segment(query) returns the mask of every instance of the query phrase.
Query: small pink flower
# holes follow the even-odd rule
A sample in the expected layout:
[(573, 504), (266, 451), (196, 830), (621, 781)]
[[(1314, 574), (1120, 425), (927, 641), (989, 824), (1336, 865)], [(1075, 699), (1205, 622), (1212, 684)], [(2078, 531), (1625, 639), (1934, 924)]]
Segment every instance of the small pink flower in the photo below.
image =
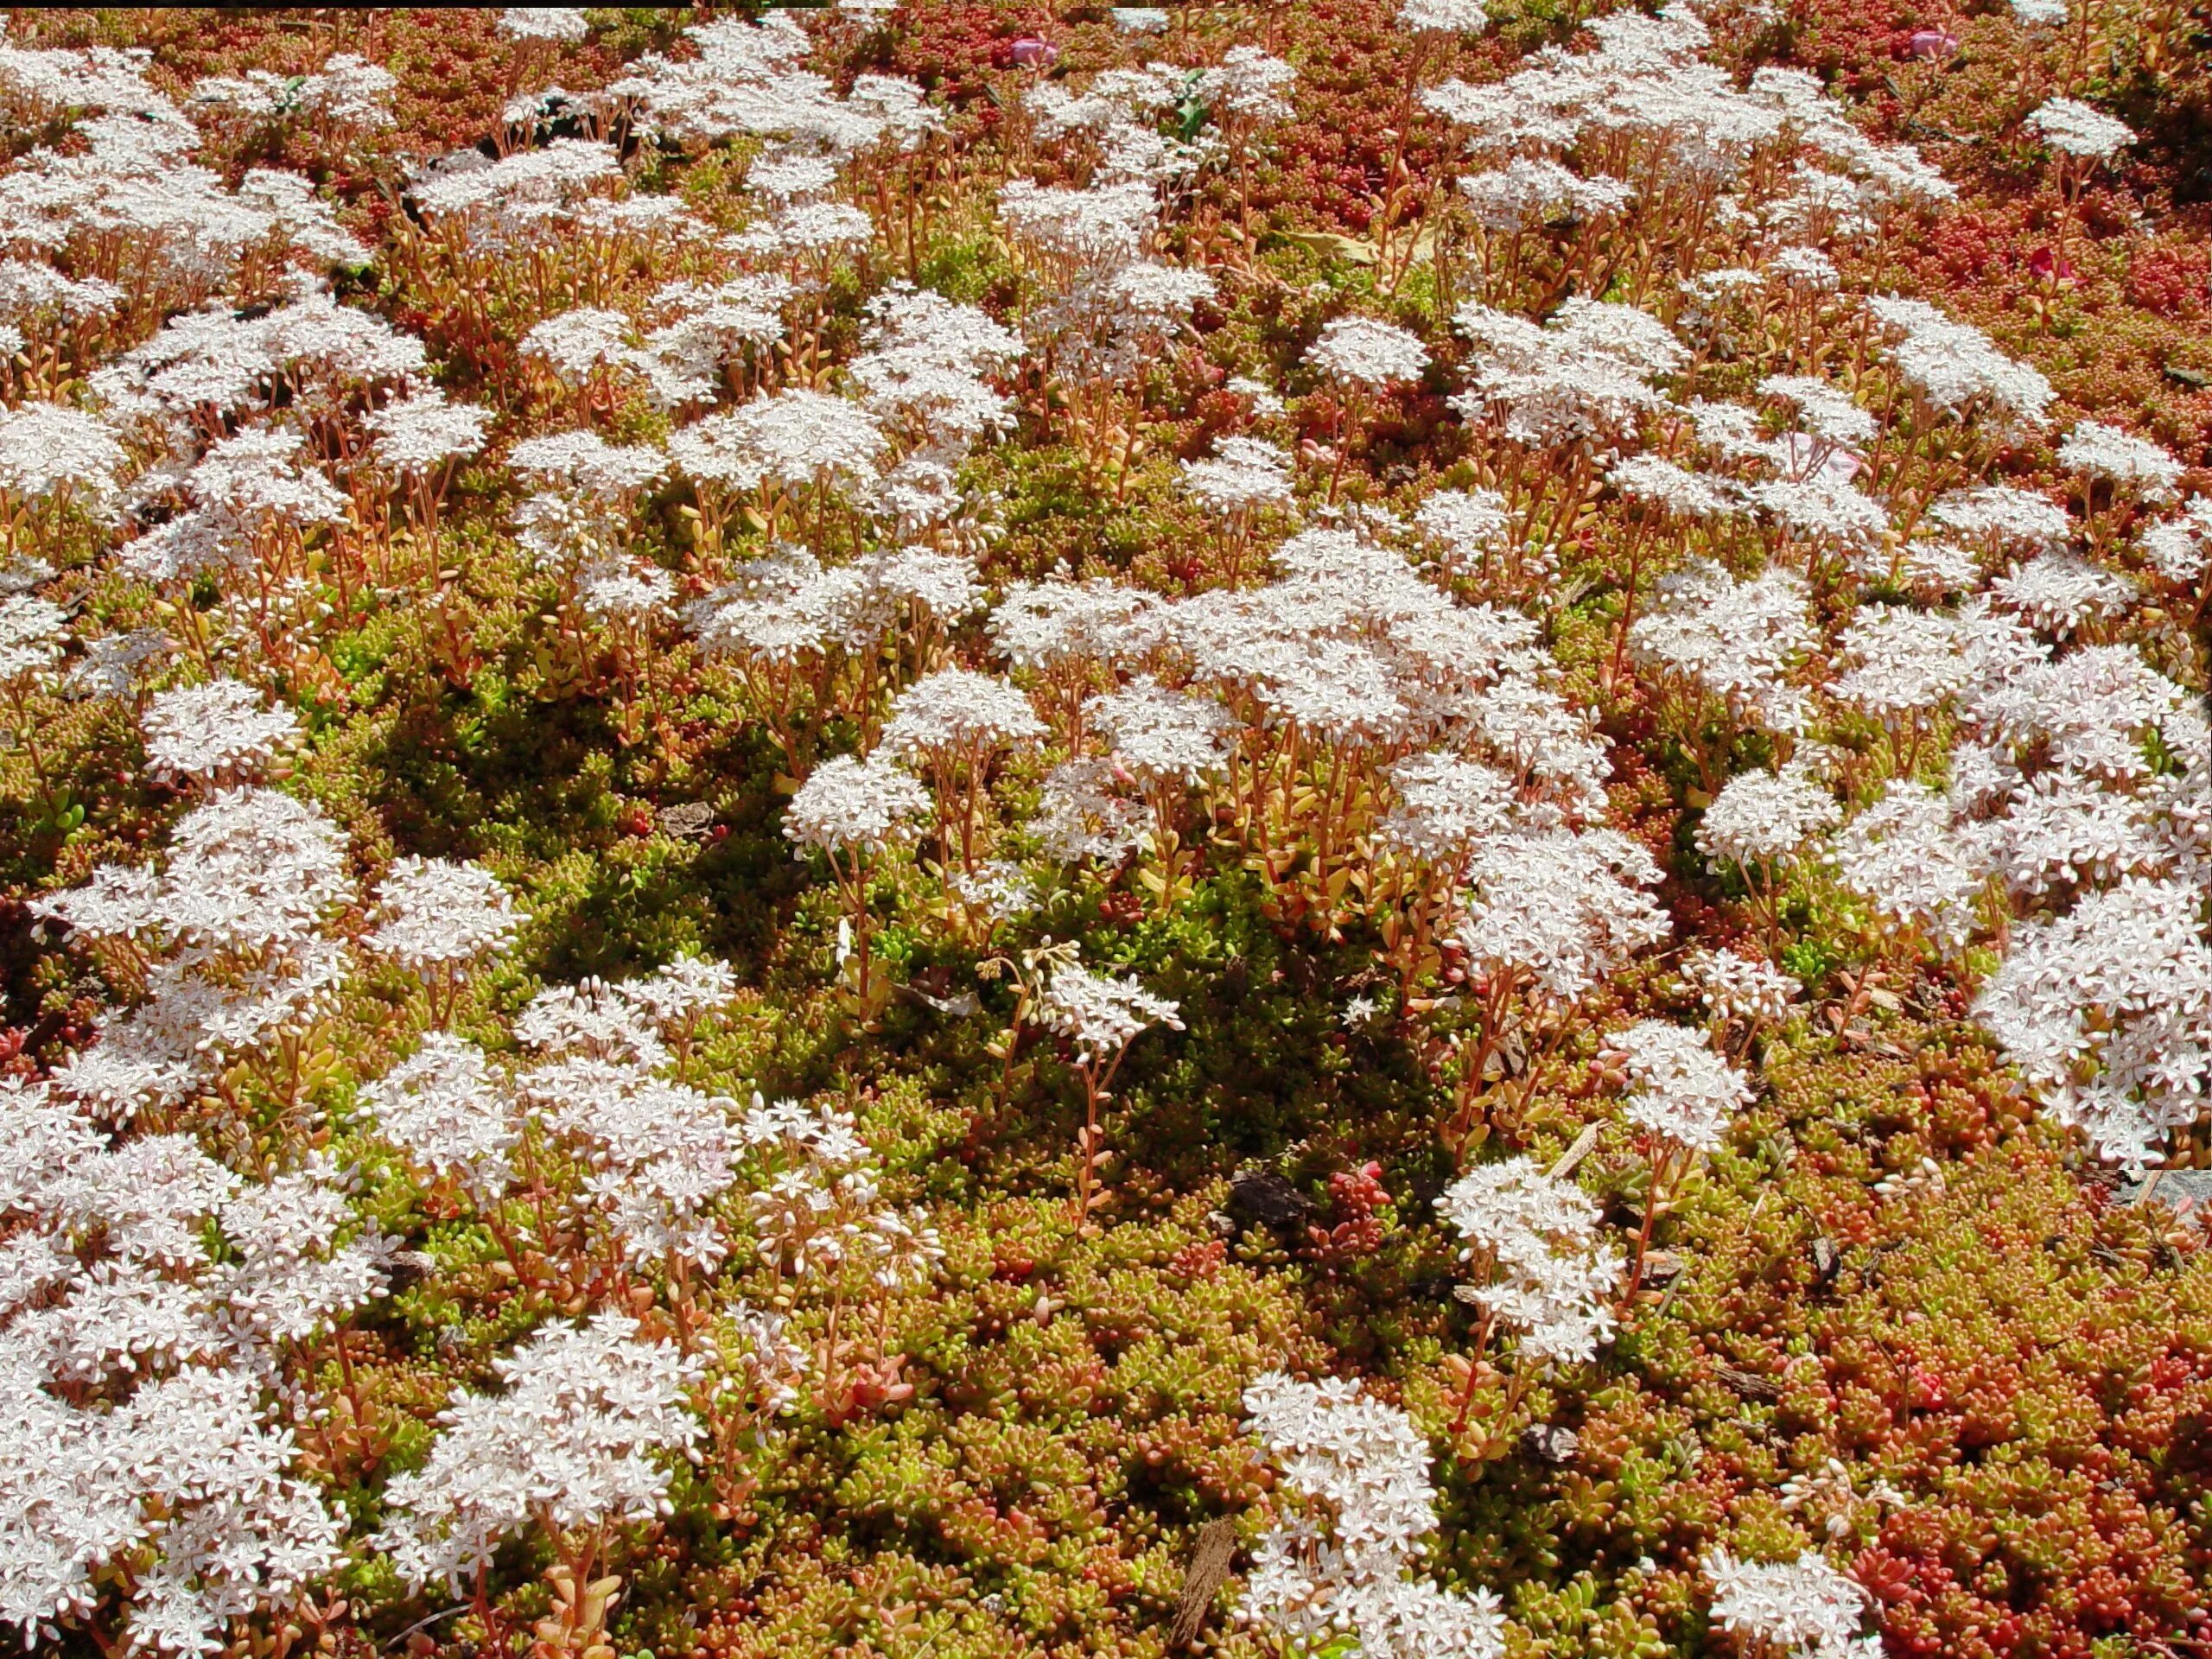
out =
[(1947, 59), (1957, 51), (1959, 45), (1958, 38), (1947, 31), (1936, 29), (1923, 29), (1915, 32), (1910, 38), (1909, 48), (1911, 55), (1918, 60), (1933, 61)]
[(1023, 36), (1014, 41), (1009, 49), (1009, 55), (1014, 64), (1025, 68), (1041, 69), (1048, 67), (1057, 60), (1058, 49), (1054, 45), (1037, 36)]

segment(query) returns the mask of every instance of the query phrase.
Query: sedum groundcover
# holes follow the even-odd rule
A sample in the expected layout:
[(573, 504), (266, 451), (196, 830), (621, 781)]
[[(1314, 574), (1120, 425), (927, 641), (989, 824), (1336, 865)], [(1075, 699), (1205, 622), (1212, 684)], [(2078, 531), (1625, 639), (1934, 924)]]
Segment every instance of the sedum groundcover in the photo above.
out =
[(2207, 589), (2212, 559), (2212, 76), (2202, 13), (2160, 0), (1332, 1), (1153, 8), (852, 0), (819, 9), (15, 11), (0, 67), (0, 1624), (33, 1652), (279, 1659), (1105, 1656), (1433, 1659), (2192, 1659), (2212, 1645), (2212, 937)]

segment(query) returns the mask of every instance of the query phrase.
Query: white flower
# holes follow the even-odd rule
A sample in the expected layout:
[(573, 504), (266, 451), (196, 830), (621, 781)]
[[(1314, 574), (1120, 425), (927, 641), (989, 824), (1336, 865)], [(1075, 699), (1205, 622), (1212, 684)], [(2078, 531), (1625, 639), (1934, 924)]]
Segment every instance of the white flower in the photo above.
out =
[(481, 1049), (442, 1030), (426, 1033), (418, 1051), (363, 1090), (362, 1103), (385, 1137), (435, 1174), (459, 1179), (480, 1198), (495, 1198), (507, 1190), (514, 1176), (508, 1159), (522, 1138), (522, 1115), (506, 1089), (494, 1077)]
[(113, 493), (128, 458), (110, 427), (97, 417), (62, 404), (33, 402), (0, 414), (0, 492), (22, 502), (41, 500), (69, 492), (79, 492), (98, 502)]
[(2197, 1118), (2212, 1081), (2212, 947), (2200, 919), (2202, 893), (2195, 884), (2128, 877), (2109, 891), (2090, 893), (2069, 914), (2017, 928), (2010, 953), (1976, 1001), (1975, 1016), (1996, 1036), (2063, 1122), (2081, 1125), (2101, 1154), (2136, 1167), (2156, 1156), (2167, 1133)]
[(1657, 885), (1661, 874), (1647, 852), (1614, 830), (1599, 830), (1578, 833), (1563, 830), (1489, 838), (1478, 844), (1467, 872), (1466, 917), (1456, 938), (1476, 972), (1529, 975), (1541, 993), (1563, 1004), (1579, 999), (1640, 948), (1658, 943), (1670, 931), (1665, 914), (1644, 888)]
[(1736, 1114), (1751, 1103), (1751, 1091), (1744, 1076), (1713, 1051), (1705, 1031), (1647, 1019), (1608, 1039), (1609, 1046), (1621, 1056), (1630, 1082), (1627, 1107), (1631, 1122), (1692, 1152), (1710, 1152), (1722, 1144)]
[(67, 622), (66, 612), (47, 601), (25, 593), (0, 595), (0, 684), (15, 683), (41, 673), (60, 659)]
[(1451, 755), (1425, 753), (1401, 762), (1388, 774), (1398, 803), (1377, 825), (1376, 835), (1384, 844), (1408, 856), (1456, 873), (1463, 868), (1480, 840), (1505, 832), (1513, 823), (1518, 802), (1514, 779), (1488, 765)]
[(1568, 301), (1542, 326), (1472, 301), (1453, 313), (1454, 327), (1477, 342), (1467, 391), (1453, 399), (1453, 406), (1471, 420), (1485, 420), (1502, 410), (1506, 434), (1525, 442), (1550, 444), (1617, 432), (1664, 402), (1650, 382), (1686, 365), (1690, 353), (1662, 322), (1636, 308), (1578, 296)]
[(2141, 537), (2142, 547), (2159, 580), (2183, 588), (2202, 577), (2212, 558), (2208, 558), (2208, 538), (2212, 538), (2212, 498), (2195, 497), (2186, 503), (2180, 517), (2146, 527)]
[(1923, 301), (1891, 296), (1871, 296), (1866, 303), (1878, 322), (1904, 336), (1891, 350), (1899, 371), (1938, 408), (1961, 416), (1985, 408), (2006, 429), (2040, 427), (2055, 391), (2039, 372), (2004, 356), (1981, 332), (1955, 321)]
[(1618, 180), (1606, 177), (1582, 178), (1554, 162), (1515, 156), (1502, 169), (1462, 176), (1459, 184), (1478, 220), (1491, 232), (1522, 232), (1562, 207), (1586, 219), (1622, 212), (1635, 199), (1633, 188)]
[(918, 780), (886, 759), (839, 756), (822, 763), (793, 795), (785, 815), (784, 833), (802, 855), (808, 849), (876, 852), (912, 833), (912, 821), (930, 812), (930, 798)]
[(1629, 500), (1652, 503), (1679, 517), (1689, 518), (1720, 517), (1738, 509), (1738, 486), (1731, 480), (1688, 470), (1657, 456), (1637, 455), (1617, 463), (1606, 475), (1606, 481)]
[(1348, 1636), (1372, 1659), (1497, 1659), (1503, 1651), (1504, 1624), (1496, 1596), (1484, 1589), (1465, 1597), (1447, 1593), (1414, 1571), (1420, 1539), (1436, 1525), (1427, 1446), (1404, 1413), (1363, 1395), (1356, 1382), (1332, 1378), (1314, 1385), (1269, 1372), (1254, 1380), (1243, 1396), (1252, 1427), (1277, 1466), (1296, 1512), (1276, 1523), (1255, 1547), (1240, 1616), (1305, 1647), (1319, 1648), (1333, 1637)]
[(517, 918), (505, 888), (492, 873), (480, 865), (410, 856), (397, 859), (374, 895), (385, 919), (363, 942), (419, 972), (431, 968), (462, 964), (505, 949), (513, 936)]
[(1414, 514), (1416, 527), (1444, 549), (1444, 562), (1450, 566), (1478, 563), (1484, 553), (1503, 543), (1508, 525), (1504, 499), (1495, 491), (1480, 488), (1466, 492), (1440, 490), (1427, 497)]
[(2006, 486), (1988, 486), (1948, 493), (1936, 499), (1930, 511), (1935, 519), (1964, 534), (2032, 544), (2062, 543), (2070, 532), (2071, 522), (2063, 508), (2031, 492)]
[(1709, 858), (1748, 866), (1790, 863), (1840, 818), (1840, 809), (1827, 791), (1799, 771), (1786, 769), (1779, 774), (1759, 772), (1743, 773), (1729, 780), (1703, 814), (1696, 832), (1696, 846)]
[(1872, 1601), (1867, 1592), (1816, 1554), (1808, 1553), (1788, 1563), (1740, 1562), (1726, 1548), (1715, 1548), (1702, 1563), (1713, 1587), (1713, 1619), (1737, 1636), (1769, 1644), (1796, 1659), (1866, 1659), (1879, 1653), (1878, 1638), (1861, 1638), (1859, 1626)]
[(1640, 662), (1683, 679), (1724, 700), (1733, 713), (1777, 731), (1796, 731), (1804, 720), (1804, 698), (1788, 681), (1794, 666), (1817, 640), (1806, 616), (1808, 595), (1805, 582), (1793, 571), (1774, 567), (1753, 580), (1738, 583), (1716, 564), (1700, 560), (1661, 581), (1652, 608), (1631, 625), (1630, 647)]
[(1332, 320), (1306, 354), (1306, 359), (1327, 377), (1375, 388), (1418, 378), (1428, 365), (1428, 353), (1418, 338), (1409, 332), (1372, 317), (1353, 315)]
[(1113, 763), (1103, 757), (1087, 757), (1061, 763), (1048, 774), (1040, 788), (1038, 810), (1028, 825), (1050, 858), (1070, 863), (1087, 859), (1110, 865), (1137, 848), (1142, 841), (1147, 813), (1141, 804), (1115, 793)]
[(1263, 505), (1287, 505), (1292, 497), (1290, 457), (1277, 447), (1258, 439), (1230, 436), (1216, 440), (1213, 456), (1182, 463), (1184, 484), (1194, 499), (1217, 512), (1229, 514)]
[(2107, 424), (2086, 421), (2075, 425), (2058, 448), (2059, 464), (2090, 477), (2106, 479), (2152, 501), (2171, 500), (2176, 493), (2182, 470), (2180, 463), (2163, 448)]
[(1601, 1208), (1571, 1182), (1547, 1175), (1532, 1159), (1518, 1155), (1499, 1163), (1475, 1166), (1434, 1201), (1437, 1211), (1469, 1242), (1462, 1255), (1478, 1260), (1484, 1270), (1457, 1294), (1483, 1308), (1507, 1328), (1522, 1333), (1522, 1351), (1531, 1357), (1586, 1363), (1612, 1332), (1614, 1321), (1610, 1301), (1622, 1267), (1618, 1255), (1601, 1242)]
[(884, 747), (894, 754), (918, 755), (1032, 743), (1041, 740), (1046, 732), (1022, 691), (1007, 681), (961, 668), (944, 669), (908, 688), (896, 701), (883, 734)]
[(497, 22), (499, 33), (516, 39), (573, 41), (586, 39), (590, 29), (584, 9), (533, 7), (502, 9)]
[(1683, 962), (1684, 976), (1699, 989), (1704, 1004), (1723, 1020), (1773, 1023), (1786, 1018), (1791, 1003), (1802, 995), (1803, 986), (1796, 977), (1765, 962), (1746, 957), (1729, 949), (1701, 949), (1693, 951)]
[(1868, 899), (1882, 914), (1904, 926), (1924, 930), (1936, 943), (1953, 949), (1963, 944), (1976, 924), (1976, 905), (1993, 870), (1995, 851), (1989, 827), (1970, 822), (1956, 823), (1944, 797), (1923, 785), (1901, 779), (1891, 782), (1882, 799), (1854, 817), (1836, 838), (1832, 855), (1843, 884)]
[(627, 341), (632, 321), (624, 313), (598, 308), (581, 307), (545, 318), (532, 327), (518, 342), (524, 354), (543, 359), (563, 380), (573, 383), (585, 380), (597, 367), (620, 367), (632, 359), (634, 349)]
[(1167, 690), (1147, 677), (1139, 677), (1121, 690), (1095, 700), (1090, 709), (1098, 728), (1114, 744), (1115, 757), (1140, 776), (1159, 782), (1193, 784), (1220, 771), (1228, 753), (1227, 734), (1235, 726), (1226, 709), (1211, 698)]
[(2063, 639), (2089, 625), (2121, 614), (2137, 598), (2136, 589), (2125, 578), (2105, 570), (2069, 552), (2050, 551), (2039, 555), (1989, 584), (1990, 595), (2044, 632)]
[(666, 459), (648, 448), (608, 445), (594, 433), (580, 429), (528, 438), (516, 444), (508, 455), (509, 463), (518, 473), (564, 485), (589, 496), (612, 501), (634, 493), (663, 474)]
[(1840, 643), (1844, 654), (1859, 661), (1829, 688), (1836, 696), (1887, 721), (1940, 708), (1967, 683), (1970, 672), (1961, 650), (1959, 630), (1955, 619), (1903, 607), (1869, 607), (1853, 618)]
[(1071, 963), (1056, 969), (1047, 981), (1039, 1001), (1039, 1015), (1048, 1026), (1068, 1035), (1079, 1052), (1090, 1060), (1108, 1059), (1118, 1054), (1144, 1031), (1157, 1024), (1182, 1031), (1179, 1003), (1151, 994), (1135, 977), (1101, 975)]
[(541, 1519), (564, 1530), (616, 1521), (651, 1521), (665, 1512), (669, 1473), (652, 1452), (689, 1449), (701, 1431), (685, 1401), (704, 1363), (665, 1341), (639, 1341), (635, 1320), (608, 1310), (580, 1326), (557, 1323), (539, 1330), (511, 1357), (494, 1363), (505, 1387), (499, 1395), (465, 1395), (439, 1415), (442, 1428), (422, 1471), (393, 1477), (384, 1493), (388, 1521), (376, 1541), (409, 1584), (443, 1581), (454, 1592), (505, 1537)]
[(301, 728), (289, 708), (264, 708), (260, 695), (236, 680), (217, 680), (202, 685), (180, 688), (155, 696), (141, 717), (150, 772), (171, 779), (207, 779), (223, 776), (238, 777), (257, 769), (279, 750), (297, 741)]
[(2136, 142), (2137, 134), (2124, 124), (2078, 100), (2061, 97), (2050, 99), (2025, 118), (2024, 124), (2042, 135), (2052, 148), (2069, 156), (2104, 162)]
[(245, 789), (219, 794), (178, 822), (165, 871), (110, 865), (98, 866), (86, 884), (34, 902), (34, 910), (97, 937), (165, 937), (218, 948), (256, 949), (295, 945), (353, 891), (346, 870), (344, 837), (321, 812), (273, 789)]
[(1856, 446), (1872, 440), (1879, 429), (1873, 416), (1853, 402), (1847, 392), (1820, 379), (1803, 376), (1772, 375), (1759, 383), (1759, 392), (1796, 404), (1806, 429), (1827, 444)]
[(1486, 32), (1491, 21), (1483, 0), (1401, 0), (1399, 19), (1405, 26), (1414, 30), (1469, 35)]
[(476, 454), (483, 446), (489, 412), (470, 405), (452, 404), (435, 393), (419, 393), (390, 402), (367, 416), (368, 428), (379, 435), (374, 451), (381, 461), (398, 473), (420, 474), (448, 461)]

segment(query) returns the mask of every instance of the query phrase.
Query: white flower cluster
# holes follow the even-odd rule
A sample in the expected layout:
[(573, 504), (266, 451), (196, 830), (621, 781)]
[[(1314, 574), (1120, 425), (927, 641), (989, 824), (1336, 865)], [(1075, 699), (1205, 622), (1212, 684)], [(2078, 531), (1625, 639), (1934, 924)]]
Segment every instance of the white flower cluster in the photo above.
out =
[(1803, 984), (1793, 976), (1771, 964), (1724, 948), (1694, 950), (1684, 960), (1684, 976), (1699, 990), (1701, 1001), (1718, 1020), (1772, 1026), (1788, 1018), (1791, 1005), (1803, 995)]
[(2024, 124), (2042, 136), (2050, 147), (2069, 156), (2105, 162), (2136, 142), (2137, 135), (2123, 123), (2078, 100), (2056, 96), (2047, 100), (2027, 116)]
[(1417, 379), (1428, 365), (1428, 353), (1416, 336), (1400, 327), (1375, 318), (1357, 315), (1340, 317), (1327, 324), (1307, 355), (1307, 360), (1327, 377), (1349, 384), (1373, 388)]
[(1774, 567), (1750, 581), (1737, 582), (1717, 565), (1700, 561), (1663, 580), (1655, 608), (1634, 622), (1630, 637), (1637, 656), (1660, 675), (1694, 693), (1720, 700), (1731, 719), (1782, 733), (1801, 730), (1808, 714), (1804, 692), (1791, 683), (1791, 673), (1818, 639), (1807, 618), (1807, 590), (1803, 579), (1786, 568)]
[(2202, 917), (2202, 887), (2197, 883), (2129, 877), (2108, 890), (2089, 894), (2069, 913), (2024, 927), (1976, 1005), (1976, 1013), (2066, 1121), (2082, 1125), (2106, 1154), (2136, 1167), (2152, 1160), (2167, 1133), (2197, 1120), (2212, 1086), (2212, 940)]
[(1493, 1592), (1454, 1594), (1415, 1572), (1420, 1540), (1436, 1525), (1427, 1448), (1403, 1413), (1363, 1394), (1356, 1382), (1331, 1379), (1316, 1385), (1271, 1372), (1255, 1380), (1243, 1396), (1251, 1427), (1275, 1463), (1294, 1506), (1255, 1545), (1241, 1615), (1291, 1641), (1317, 1646), (1349, 1637), (1350, 1651), (1377, 1659), (1497, 1659), (1504, 1650), (1503, 1620)]
[(1040, 1015), (1050, 1027), (1066, 1034), (1078, 1052), (1094, 1062), (1116, 1058), (1141, 1033), (1157, 1024), (1181, 1031), (1179, 1003), (1148, 992), (1135, 977), (1097, 974), (1071, 962), (1057, 969), (1046, 982), (1039, 1002)]
[(884, 756), (862, 760), (842, 755), (823, 763), (794, 793), (785, 814), (784, 832), (801, 854), (809, 849), (873, 854), (912, 831), (913, 821), (930, 811), (930, 797), (918, 781)]
[(301, 734), (298, 722), (288, 707), (268, 707), (253, 690), (233, 680), (218, 680), (197, 686), (181, 687), (155, 695), (141, 716), (150, 772), (157, 776), (207, 783), (242, 781)]
[(691, 1448), (702, 1433), (688, 1397), (704, 1374), (704, 1361), (665, 1341), (642, 1340), (634, 1319), (608, 1310), (578, 1325), (558, 1323), (540, 1329), (510, 1357), (494, 1363), (505, 1389), (497, 1395), (467, 1395), (440, 1414), (442, 1429), (423, 1470), (394, 1477), (385, 1493), (391, 1517), (376, 1541), (402, 1575), (414, 1585), (442, 1580), (455, 1594), (504, 1538), (536, 1522), (565, 1530), (666, 1514), (669, 1470), (654, 1454)]
[(129, 1605), (125, 1637), (134, 1647), (192, 1655), (216, 1647), (229, 1624), (317, 1580), (342, 1560), (342, 1525), (293, 1468), (296, 1449), (271, 1382), (278, 1353), (313, 1339), (386, 1287), (392, 1244), (351, 1213), (339, 1172), (318, 1162), (259, 1185), (243, 1181), (181, 1134), (112, 1137), (60, 1078), (53, 1084), (0, 1084), (0, 1111), (9, 1125), (0, 1205), (10, 1230), (0, 1274), (0, 1618), (22, 1630), (28, 1644), (95, 1611), (119, 1575)]
[(489, 871), (478, 865), (409, 855), (396, 861), (373, 896), (385, 918), (363, 943), (420, 974), (454, 968), (504, 950), (512, 940), (517, 916), (505, 887)]
[(1691, 1152), (1709, 1152), (1722, 1145), (1736, 1116), (1751, 1100), (1751, 1090), (1744, 1075), (1713, 1051), (1704, 1031), (1648, 1019), (1608, 1038), (1609, 1044), (1620, 1057), (1630, 1084), (1627, 1107), (1630, 1120), (1663, 1140)]
[(1615, 1328), (1611, 1301), (1623, 1266), (1617, 1252), (1600, 1241), (1600, 1207), (1568, 1180), (1547, 1175), (1531, 1158), (1518, 1156), (1497, 1163), (1476, 1166), (1434, 1201), (1439, 1213), (1468, 1241), (1461, 1255), (1477, 1264), (1478, 1276), (1456, 1292), (1507, 1329), (1520, 1332), (1520, 1351), (1534, 1359), (1577, 1363), (1591, 1361)]
[(1801, 770), (1784, 768), (1780, 773), (1754, 772), (1739, 774), (1726, 785), (1700, 818), (1695, 835), (1697, 849), (1709, 858), (1745, 867), (1783, 865), (1798, 858), (1840, 819), (1840, 809), (1827, 791)]
[(1713, 1585), (1713, 1618), (1734, 1635), (1796, 1659), (1876, 1659), (1882, 1650), (1879, 1637), (1859, 1635), (1859, 1626), (1872, 1599), (1862, 1586), (1838, 1571), (1819, 1554), (1808, 1553), (1788, 1562), (1765, 1563), (1740, 1560), (1725, 1548), (1715, 1548), (1704, 1559), (1704, 1571)]

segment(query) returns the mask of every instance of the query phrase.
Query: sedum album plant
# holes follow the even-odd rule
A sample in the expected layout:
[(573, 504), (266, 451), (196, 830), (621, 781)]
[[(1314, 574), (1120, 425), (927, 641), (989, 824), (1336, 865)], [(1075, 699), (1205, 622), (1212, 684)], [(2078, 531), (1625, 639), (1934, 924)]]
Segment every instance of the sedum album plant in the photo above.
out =
[(2112, 1659), (2206, 1643), (2212, 1265), (2196, 1172), (2212, 1154), (2212, 728), (2207, 722), (2204, 231), (2185, 143), (2204, 69), (2171, 7), (1915, 16), (1709, 0), (1563, 12), (1458, 1), (1034, 9), (852, 1), (729, 10), (23, 11), (0, 54), (0, 1620), (32, 1650), (257, 1659), (761, 1659), (771, 1654), (1573, 1659), (1703, 1653)]

